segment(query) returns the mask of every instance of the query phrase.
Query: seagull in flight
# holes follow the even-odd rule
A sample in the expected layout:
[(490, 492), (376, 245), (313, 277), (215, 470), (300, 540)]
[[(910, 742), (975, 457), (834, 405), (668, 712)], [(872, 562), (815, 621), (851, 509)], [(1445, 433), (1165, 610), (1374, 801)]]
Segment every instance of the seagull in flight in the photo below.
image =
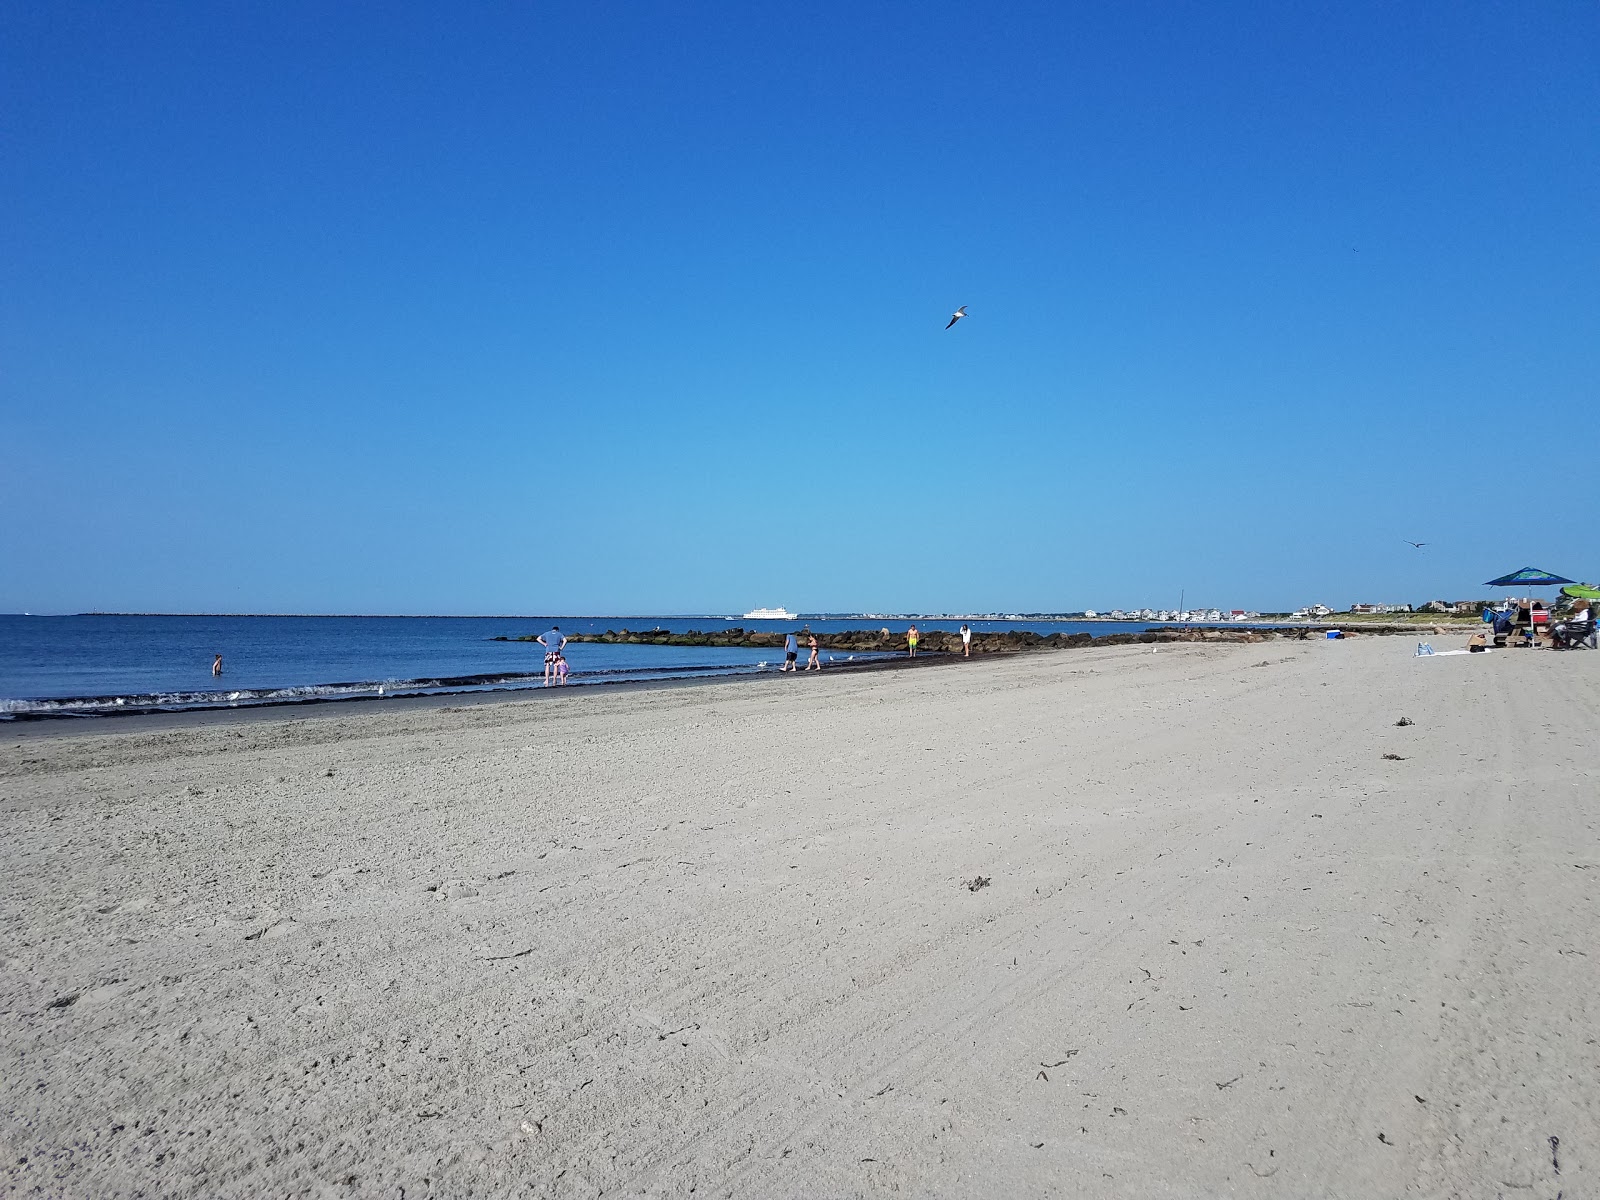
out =
[(1407, 543), (1407, 544), (1419, 549), (1427, 545), (1428, 543), (1410, 541), (1409, 539), (1404, 539)]
[(954, 326), (958, 321), (967, 315), (967, 306), (962, 306), (955, 311), (946, 327), (947, 330)]

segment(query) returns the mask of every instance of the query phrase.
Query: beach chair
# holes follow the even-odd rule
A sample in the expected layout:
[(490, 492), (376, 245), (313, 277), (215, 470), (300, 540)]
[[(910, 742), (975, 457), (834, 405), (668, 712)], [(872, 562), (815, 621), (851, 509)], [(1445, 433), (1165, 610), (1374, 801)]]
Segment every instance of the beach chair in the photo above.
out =
[(1583, 649), (1594, 649), (1596, 644), (1596, 625), (1593, 620), (1583, 621), (1569, 621), (1558, 622), (1552, 628), (1552, 649), (1566, 650)]

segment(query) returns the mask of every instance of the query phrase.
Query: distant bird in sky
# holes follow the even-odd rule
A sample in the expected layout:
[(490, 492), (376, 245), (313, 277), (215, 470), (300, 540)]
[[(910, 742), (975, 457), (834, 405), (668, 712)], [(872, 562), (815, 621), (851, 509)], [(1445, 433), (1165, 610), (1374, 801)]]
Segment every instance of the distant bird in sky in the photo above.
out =
[(1429, 543), (1413, 542), (1408, 539), (1404, 539), (1407, 543), (1407, 544), (1419, 549), (1427, 545)]
[(952, 327), (961, 319), (967, 315), (967, 306), (962, 306), (955, 311), (945, 329), (947, 330)]

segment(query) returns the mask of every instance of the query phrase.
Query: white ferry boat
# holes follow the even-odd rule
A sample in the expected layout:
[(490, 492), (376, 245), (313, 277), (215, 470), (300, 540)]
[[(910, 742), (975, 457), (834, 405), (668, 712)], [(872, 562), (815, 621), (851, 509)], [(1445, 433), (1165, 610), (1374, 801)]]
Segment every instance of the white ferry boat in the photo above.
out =
[(743, 618), (749, 620), (792, 620), (797, 619), (797, 614), (792, 613), (780, 606), (776, 608), (759, 608), (743, 614)]

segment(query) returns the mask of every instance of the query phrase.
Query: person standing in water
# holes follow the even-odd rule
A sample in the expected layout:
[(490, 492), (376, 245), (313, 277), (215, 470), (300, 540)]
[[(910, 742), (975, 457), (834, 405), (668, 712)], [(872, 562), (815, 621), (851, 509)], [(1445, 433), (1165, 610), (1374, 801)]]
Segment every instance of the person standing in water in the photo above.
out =
[(919, 632), (914, 623), (909, 627), (908, 636), (908, 641), (909, 657), (916, 657), (919, 638)]
[(212, 665), (211, 672), (214, 677), (219, 677), (223, 672), (223, 656), (218, 652), (214, 657), (214, 661)]
[(784, 645), (785, 655), (785, 662), (781, 670), (786, 671), (798, 671), (797, 663), (798, 643), (795, 633), (790, 632), (785, 635)]
[(561, 633), (557, 625), (545, 634), (538, 636), (535, 640), (545, 647), (544, 666), (544, 686), (549, 686), (557, 673), (557, 663), (562, 657), (562, 651), (567, 639)]

